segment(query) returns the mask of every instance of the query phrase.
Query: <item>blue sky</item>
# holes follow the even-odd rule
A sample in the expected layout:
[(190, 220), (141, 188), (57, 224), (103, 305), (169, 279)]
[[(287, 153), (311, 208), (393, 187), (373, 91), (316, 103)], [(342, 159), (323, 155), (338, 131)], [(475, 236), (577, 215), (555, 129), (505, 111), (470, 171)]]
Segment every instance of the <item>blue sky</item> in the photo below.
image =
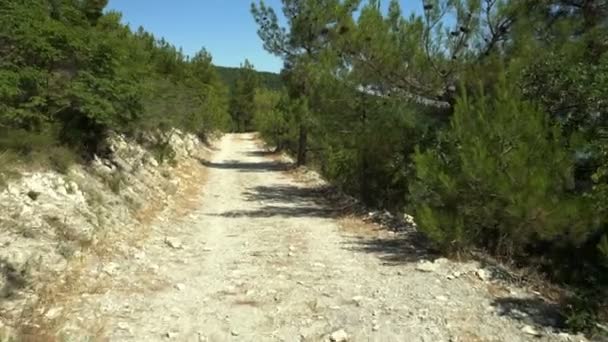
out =
[[(227, 66), (239, 66), (246, 58), (250, 60), (258, 70), (278, 72), (282, 66), (281, 60), (267, 53), (262, 47), (262, 43), (257, 35), (257, 27), (250, 13), (251, 0), (177, 0), (173, 1), (147, 0), (110, 0), (108, 9), (123, 12), (123, 21), (135, 29), (141, 26), (158, 37), (163, 37), (173, 44), (184, 49), (185, 53), (190, 55), (204, 47), (212, 54), (216, 65)], [(421, 0), (401, 0), (404, 11), (408, 15), (413, 9), (420, 7)], [(280, 12), (280, 0), (265, 0), (266, 4), (271, 5)]]

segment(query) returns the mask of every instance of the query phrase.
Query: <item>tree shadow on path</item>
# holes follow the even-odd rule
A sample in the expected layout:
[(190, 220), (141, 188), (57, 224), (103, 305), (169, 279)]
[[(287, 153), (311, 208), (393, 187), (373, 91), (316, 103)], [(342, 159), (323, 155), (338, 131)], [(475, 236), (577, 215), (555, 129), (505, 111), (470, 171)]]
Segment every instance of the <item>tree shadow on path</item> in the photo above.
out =
[(236, 170), (240, 172), (273, 172), (286, 171), (291, 168), (291, 164), (283, 162), (275, 161), (253, 162), (243, 162), (236, 160), (229, 160), (218, 163), (209, 161), (204, 159), (199, 159), (199, 162), (203, 165), (209, 168), (221, 169), (230, 170)]
[(559, 304), (553, 303), (538, 297), (532, 298), (501, 297), (494, 300), (492, 305), (500, 316), (504, 316), (521, 322), (525, 324), (540, 327), (562, 329), (566, 327), (565, 317), (561, 313), (562, 308)]
[(371, 237), (363, 236), (359, 236), (353, 237), (344, 243), (344, 247), (348, 250), (373, 254), (377, 256), (386, 266), (396, 266), (405, 263), (416, 263), (422, 260), (433, 259), (439, 257), (429, 247), (428, 240), (420, 233), (413, 231), (399, 232), (392, 236), (375, 236)]
[(340, 216), (340, 212), (331, 207), (323, 196), (324, 188), (312, 188), (287, 185), (279, 185), (275, 186), (258, 186), (247, 189), (244, 196), (248, 202), (256, 202), (260, 205), (255, 209), (251, 210), (234, 210), (223, 212), (218, 216), (229, 217), (242, 217), (259, 218), (279, 216), (287, 218), (292, 217), (296, 218), (305, 217), (332, 218)]

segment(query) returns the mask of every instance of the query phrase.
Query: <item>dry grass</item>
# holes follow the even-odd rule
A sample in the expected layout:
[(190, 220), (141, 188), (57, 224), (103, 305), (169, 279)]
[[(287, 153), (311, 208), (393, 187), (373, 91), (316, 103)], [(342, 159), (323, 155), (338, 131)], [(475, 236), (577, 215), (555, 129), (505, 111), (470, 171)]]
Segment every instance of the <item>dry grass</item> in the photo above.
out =
[[(85, 271), (90, 263), (90, 257), (83, 257), (73, 261), (68, 270), (61, 275), (50, 276), (44, 281), (45, 285), (38, 293), (38, 300), (25, 308), (17, 323), (18, 328), (18, 341), (43, 341), (53, 342), (62, 340), (57, 334), (58, 329), (68, 321), (69, 313), (69, 308), (74, 307), (75, 301), (84, 294), (103, 294), (109, 286), (109, 280), (97, 279), (93, 281), (87, 277)], [(97, 322), (90, 330), (94, 333), (89, 337), (94, 341), (100, 341), (101, 333), (105, 328), (104, 324)], [(46, 316), (52, 308), (63, 308), (62, 313), (50, 319)], [(61, 281), (55, 281), (58, 277)]]

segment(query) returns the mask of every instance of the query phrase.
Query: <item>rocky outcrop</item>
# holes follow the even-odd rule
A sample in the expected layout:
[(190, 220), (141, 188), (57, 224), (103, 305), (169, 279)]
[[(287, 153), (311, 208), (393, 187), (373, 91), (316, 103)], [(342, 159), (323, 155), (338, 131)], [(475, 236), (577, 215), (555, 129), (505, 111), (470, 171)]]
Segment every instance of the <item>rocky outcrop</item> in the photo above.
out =
[[(107, 142), (110, 153), (107, 159), (96, 157), (87, 165), (75, 165), (66, 175), (48, 171), (23, 172), (18, 180), (10, 182), (4, 189), (0, 189), (0, 320), (22, 304), (25, 299), (36, 293), (37, 289), (43, 285), (40, 280), (46, 275), (62, 272), (69, 260), (85, 252), (89, 247), (94, 246), (107, 236), (119, 230), (127, 230), (137, 226), (146, 214), (146, 208), (150, 206), (163, 207), (179, 186), (179, 178), (173, 175), (173, 169), (183, 161), (194, 157), (206, 149), (197, 137), (175, 130), (167, 133), (148, 134), (137, 142), (120, 135), (111, 135)], [(161, 144), (170, 157), (162, 163), (157, 156), (144, 146), (153, 147)]]

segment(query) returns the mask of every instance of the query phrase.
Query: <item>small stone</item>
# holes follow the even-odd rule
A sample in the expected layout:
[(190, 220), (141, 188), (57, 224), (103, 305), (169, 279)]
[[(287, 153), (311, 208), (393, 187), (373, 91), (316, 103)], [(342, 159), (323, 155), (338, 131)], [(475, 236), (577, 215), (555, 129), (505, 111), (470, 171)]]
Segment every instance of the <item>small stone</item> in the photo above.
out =
[(380, 327), (378, 324), (376, 324), (372, 326), (372, 331), (378, 331)]
[(325, 268), (326, 266), (324, 264), (317, 262), (316, 262), (311, 265), (314, 267), (321, 268)]
[(168, 332), (164, 334), (165, 338), (172, 339), (177, 338), (178, 334), (175, 332)]
[(293, 252), (296, 251), (296, 247), (295, 247), (291, 245), (290, 247), (289, 245), (289, 251)]
[(291, 252), (289, 252), (288, 255), (288, 257), (293, 257), (295, 254)]
[(341, 329), (334, 332), (330, 335), (330, 341), (333, 342), (344, 342), (348, 341), (349, 337), (345, 330), (343, 329)]
[(445, 296), (437, 296), (434, 298), (440, 301), (448, 301), (448, 298)]
[(185, 284), (179, 283), (175, 285), (175, 288), (180, 291), (184, 291), (186, 288)]
[(446, 258), (439, 258), (433, 261), (435, 262), (433, 263), (438, 264), (445, 264), (449, 262), (450, 261)]
[(417, 265), (416, 270), (423, 272), (434, 272), (438, 271), (439, 267), (439, 264), (435, 263), (432, 263), (428, 261), (422, 261)]
[(476, 272), (476, 274), (480, 280), (484, 281), (485, 282), (489, 281), (491, 278), (491, 274), (488, 270), (482, 269), (478, 269)]
[(117, 263), (111, 262), (102, 267), (102, 271), (107, 274), (111, 276), (115, 275), (120, 267)]
[(119, 329), (124, 330), (129, 330), (130, 328), (128, 324), (124, 322), (119, 322), (117, 325)]
[(352, 296), (352, 301), (356, 303), (355, 304), (358, 306), (361, 306), (361, 303), (364, 299), (364, 297), (360, 296), (354, 296), (353, 298)]
[(537, 331), (537, 330), (532, 327), (528, 325), (526, 325), (520, 330), (526, 334), (534, 336), (541, 336), (541, 333)]
[(165, 237), (165, 244), (170, 247), (174, 249), (183, 249), (183, 245), (182, 242), (175, 238), (171, 238), (167, 237), (166, 239)]
[(45, 317), (46, 318), (50, 320), (52, 320), (60, 316), (60, 315), (63, 310), (63, 308), (61, 307), (55, 307), (57, 308), (52, 308), (46, 312)]
[(235, 330), (232, 330), (231, 333), (232, 336), (239, 336), (239, 332)]

